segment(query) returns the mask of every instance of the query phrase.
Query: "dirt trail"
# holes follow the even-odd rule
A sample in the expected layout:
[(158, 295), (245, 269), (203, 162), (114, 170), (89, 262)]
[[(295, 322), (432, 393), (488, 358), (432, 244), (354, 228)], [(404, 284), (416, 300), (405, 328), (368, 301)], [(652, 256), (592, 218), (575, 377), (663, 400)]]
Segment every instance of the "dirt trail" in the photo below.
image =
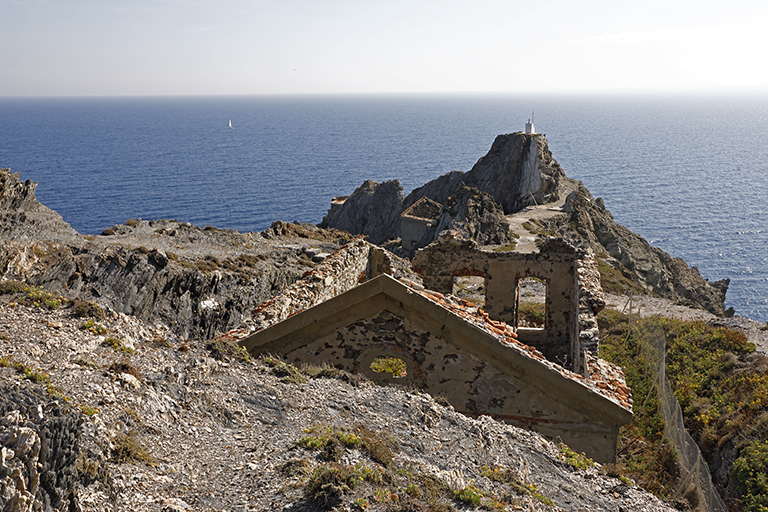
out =
[[(507, 215), (506, 218), (509, 223), (511, 231), (520, 237), (514, 250), (515, 252), (526, 253), (532, 253), (538, 250), (536, 244), (537, 234), (524, 227), (524, 223), (530, 223), (531, 220), (538, 221), (565, 214), (563, 210), (568, 194), (576, 188), (567, 183), (561, 184), (560, 197), (557, 201), (542, 205), (530, 206), (514, 214)], [(532, 226), (534, 230), (537, 226)]]

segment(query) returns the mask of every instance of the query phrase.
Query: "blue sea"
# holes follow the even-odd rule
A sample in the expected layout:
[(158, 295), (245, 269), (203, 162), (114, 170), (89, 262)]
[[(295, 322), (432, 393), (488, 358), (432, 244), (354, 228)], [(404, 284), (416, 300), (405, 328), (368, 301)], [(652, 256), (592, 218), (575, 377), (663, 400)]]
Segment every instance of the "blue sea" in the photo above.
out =
[(466, 171), (488, 151), (496, 135), (521, 130), (534, 109), (536, 130), (546, 134), (553, 155), (569, 177), (582, 180), (595, 197), (602, 197), (616, 220), (674, 256), (682, 257), (710, 280), (732, 279), (726, 302), (741, 315), (768, 322), (768, 96), (644, 97), (453, 95), (291, 96), (150, 98), (0, 99), (0, 165), (38, 183), (37, 198), (58, 212), (79, 232), (90, 235), (131, 218), (169, 218), (243, 231), (264, 230), (275, 220), (319, 223), (333, 196), (349, 194), (365, 180), (399, 179), (406, 192), (454, 168)]

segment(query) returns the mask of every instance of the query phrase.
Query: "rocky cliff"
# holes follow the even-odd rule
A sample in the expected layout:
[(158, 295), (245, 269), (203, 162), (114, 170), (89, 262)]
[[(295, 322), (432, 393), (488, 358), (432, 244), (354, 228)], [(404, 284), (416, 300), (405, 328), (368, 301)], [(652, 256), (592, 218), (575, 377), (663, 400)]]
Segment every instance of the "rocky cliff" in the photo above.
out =
[(35, 191), (37, 184), (29, 180), (21, 182), (19, 173), (11, 173), (9, 169), (0, 169), (0, 240), (31, 240), (46, 239), (59, 241), (71, 239), (78, 236), (77, 232), (56, 212), (38, 202), (35, 197)]
[(134, 220), (108, 229), (100, 236), (81, 236), (60, 218), (57, 213), (41, 205), (34, 197), (35, 183), (20, 183), (19, 175), (0, 170), (0, 234), (0, 278), (12, 279), (49, 290), (71, 299), (95, 300), (117, 312), (133, 315), (148, 322), (170, 325), (180, 337), (205, 339), (237, 326), (249, 316), (252, 309), (298, 279), (326, 254), (331, 253), (350, 238), (345, 233), (303, 225), (278, 222), (262, 233), (241, 233), (166, 220), (152, 221)]
[[(545, 136), (518, 133), (497, 136), (488, 154), (481, 158), (469, 172), (455, 171), (439, 177), (413, 191), (405, 198), (402, 194), (402, 188), (397, 180), (388, 181), (381, 184), (368, 180), (355, 190), (338, 209), (324, 218), (322, 225), (368, 236), (371, 242), (381, 244), (400, 237), (400, 214), (424, 196), (445, 206), (438, 224), (431, 226), (416, 247), (422, 247), (436, 240), (439, 232), (446, 229), (454, 229), (469, 235), (481, 244), (494, 243), (503, 244), (509, 242), (508, 226), (504, 219), (504, 214), (516, 212), (528, 205), (546, 203), (558, 199), (558, 182), (566, 176), (557, 162), (553, 159)], [(478, 201), (484, 194), (500, 207), (490, 209), (488, 201)], [(477, 199), (468, 202), (468, 193)], [(480, 203), (486, 205), (476, 209)], [(482, 229), (472, 228), (483, 225)]]
[[(638, 284), (638, 289), (721, 315), (726, 314), (724, 302), (729, 280), (711, 283), (702, 278), (696, 268), (689, 268), (685, 262), (651, 246), (645, 239), (616, 223), (600, 199), (594, 200), (582, 183), (567, 178), (561, 167), (553, 158), (544, 135), (517, 133), (497, 136), (488, 153), (479, 160), (469, 172), (451, 171), (415, 189), (403, 200), (402, 195), (383, 191), (402, 190), (397, 181), (380, 184), (368, 181), (358, 188), (336, 212), (324, 219), (329, 226), (367, 235), (377, 243), (398, 238), (398, 214), (425, 196), (441, 204), (443, 209), (439, 219), (426, 228), (417, 249), (435, 241), (441, 232), (450, 229), (483, 245), (504, 245), (510, 242), (508, 218), (518, 212), (526, 220), (524, 209), (534, 207), (560, 208), (564, 197), (570, 193), (561, 215), (548, 215), (537, 235), (560, 236), (577, 245), (587, 244), (595, 250), (605, 270), (611, 270)], [(387, 223), (373, 224), (369, 219), (387, 218)]]
[(729, 279), (712, 283), (702, 278), (696, 267), (689, 268), (684, 260), (670, 256), (660, 249), (653, 247), (642, 237), (615, 222), (601, 198), (594, 200), (586, 188), (580, 185), (579, 189), (568, 196), (564, 209), (568, 213), (544, 223), (546, 231), (578, 244), (585, 244), (593, 248), (602, 262), (629, 278), (651, 293), (688, 305), (704, 309), (719, 316), (726, 315), (724, 304)]

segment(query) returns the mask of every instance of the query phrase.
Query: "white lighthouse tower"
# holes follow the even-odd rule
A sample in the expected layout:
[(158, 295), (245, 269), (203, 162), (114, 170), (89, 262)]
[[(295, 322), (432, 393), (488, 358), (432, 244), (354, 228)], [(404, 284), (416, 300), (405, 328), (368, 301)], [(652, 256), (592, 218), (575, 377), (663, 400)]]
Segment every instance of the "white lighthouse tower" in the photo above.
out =
[(535, 130), (533, 121), (534, 115), (533, 117), (533, 112), (532, 110), (532, 115), (526, 123), (525, 126), (525, 133), (528, 134), (535, 134)]

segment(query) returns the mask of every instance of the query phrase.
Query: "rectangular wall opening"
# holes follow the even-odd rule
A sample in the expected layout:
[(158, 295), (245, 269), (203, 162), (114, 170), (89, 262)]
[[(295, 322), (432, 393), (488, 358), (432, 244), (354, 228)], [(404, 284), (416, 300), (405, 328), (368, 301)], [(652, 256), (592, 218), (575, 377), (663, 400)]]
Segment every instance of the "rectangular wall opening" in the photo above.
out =
[(548, 285), (547, 280), (536, 277), (528, 277), (518, 280), (518, 286), (516, 291), (517, 303), (517, 323), (516, 327), (528, 329), (538, 329), (543, 330), (547, 328), (546, 322), (547, 316), (546, 303)]

